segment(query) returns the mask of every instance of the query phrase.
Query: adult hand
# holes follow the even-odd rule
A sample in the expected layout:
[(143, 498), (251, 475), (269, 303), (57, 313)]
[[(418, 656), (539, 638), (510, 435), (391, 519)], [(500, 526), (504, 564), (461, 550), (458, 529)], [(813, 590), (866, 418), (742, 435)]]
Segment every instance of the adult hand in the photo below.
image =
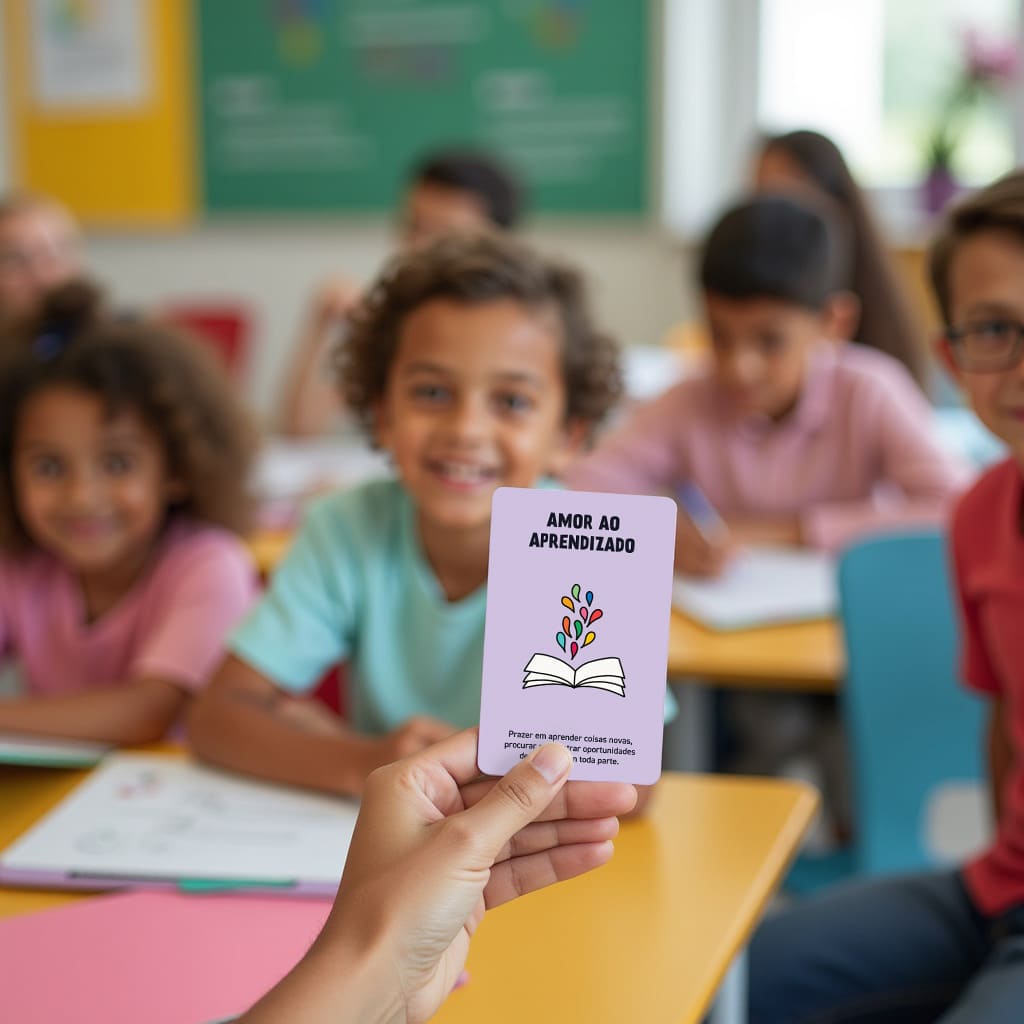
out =
[(601, 865), (609, 859), (618, 824), (615, 816), (630, 811), (637, 797), (633, 786), (613, 783), (565, 783), (572, 760), (566, 749), (551, 743), (534, 752), (501, 779), (480, 780), (476, 766), (477, 730), (468, 730), (403, 761), (378, 769), (369, 779), (335, 906), (322, 934), (300, 966), (243, 1019), (249, 1024), (282, 1019), (297, 1021), (390, 1021), (417, 1024), (432, 1016), (455, 985), (465, 961), (471, 938), (486, 909)]

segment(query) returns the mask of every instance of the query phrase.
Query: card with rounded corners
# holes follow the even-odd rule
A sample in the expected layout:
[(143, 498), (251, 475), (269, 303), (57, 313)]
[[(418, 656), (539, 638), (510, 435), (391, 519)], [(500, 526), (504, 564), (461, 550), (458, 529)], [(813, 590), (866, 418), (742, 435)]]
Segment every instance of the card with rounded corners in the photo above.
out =
[(538, 745), (554, 739), (568, 747), (575, 758), (570, 778), (650, 784), (660, 777), (677, 504), (665, 497), (511, 488), (497, 489), (492, 507), (478, 763), (485, 774), (502, 775)]

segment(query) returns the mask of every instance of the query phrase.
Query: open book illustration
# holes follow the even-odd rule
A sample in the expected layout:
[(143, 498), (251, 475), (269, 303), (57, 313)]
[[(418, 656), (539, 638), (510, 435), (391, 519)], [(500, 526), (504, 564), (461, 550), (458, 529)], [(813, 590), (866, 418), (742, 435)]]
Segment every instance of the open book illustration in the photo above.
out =
[(588, 688), (599, 689), (625, 697), (625, 675), (620, 659), (616, 657), (599, 658), (585, 663), (576, 668), (557, 658), (536, 652), (525, 667), (524, 688), (546, 685), (561, 685), (573, 688)]

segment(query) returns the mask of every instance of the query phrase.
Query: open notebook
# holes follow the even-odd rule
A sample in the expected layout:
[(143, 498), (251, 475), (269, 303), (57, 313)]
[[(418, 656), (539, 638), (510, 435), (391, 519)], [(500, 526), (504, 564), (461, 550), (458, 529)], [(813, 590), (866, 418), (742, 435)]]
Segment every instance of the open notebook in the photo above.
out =
[(749, 547), (738, 553), (721, 577), (709, 581), (677, 576), (674, 583), (673, 602), (676, 608), (709, 628), (723, 631), (826, 618), (836, 614), (837, 598), (834, 560), (821, 552), (779, 547)]
[(0, 854), (0, 882), (17, 885), (95, 889), (127, 887), (176, 887), (190, 890), (247, 889), (332, 896), (340, 878), (358, 810), (354, 802), (238, 778), (170, 756), (123, 753), (111, 755), (57, 807)]

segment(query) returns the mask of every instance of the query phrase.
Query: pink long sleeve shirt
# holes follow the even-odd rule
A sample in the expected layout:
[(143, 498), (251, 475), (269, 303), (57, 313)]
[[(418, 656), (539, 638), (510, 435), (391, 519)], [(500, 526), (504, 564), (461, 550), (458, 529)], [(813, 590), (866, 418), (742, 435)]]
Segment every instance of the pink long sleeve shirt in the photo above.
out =
[(953, 497), (970, 481), (970, 470), (941, 449), (934, 435), (931, 408), (902, 365), (887, 355), (856, 344), (821, 343), (810, 356), (803, 392), (794, 409), (779, 422), (737, 411), (710, 372), (683, 381), (635, 411), (628, 421), (567, 472), (566, 481), (573, 489), (637, 493), (671, 493), (685, 481), (696, 483), (725, 518), (798, 518), (807, 544), (834, 551), (864, 533), (901, 525), (941, 522)]

